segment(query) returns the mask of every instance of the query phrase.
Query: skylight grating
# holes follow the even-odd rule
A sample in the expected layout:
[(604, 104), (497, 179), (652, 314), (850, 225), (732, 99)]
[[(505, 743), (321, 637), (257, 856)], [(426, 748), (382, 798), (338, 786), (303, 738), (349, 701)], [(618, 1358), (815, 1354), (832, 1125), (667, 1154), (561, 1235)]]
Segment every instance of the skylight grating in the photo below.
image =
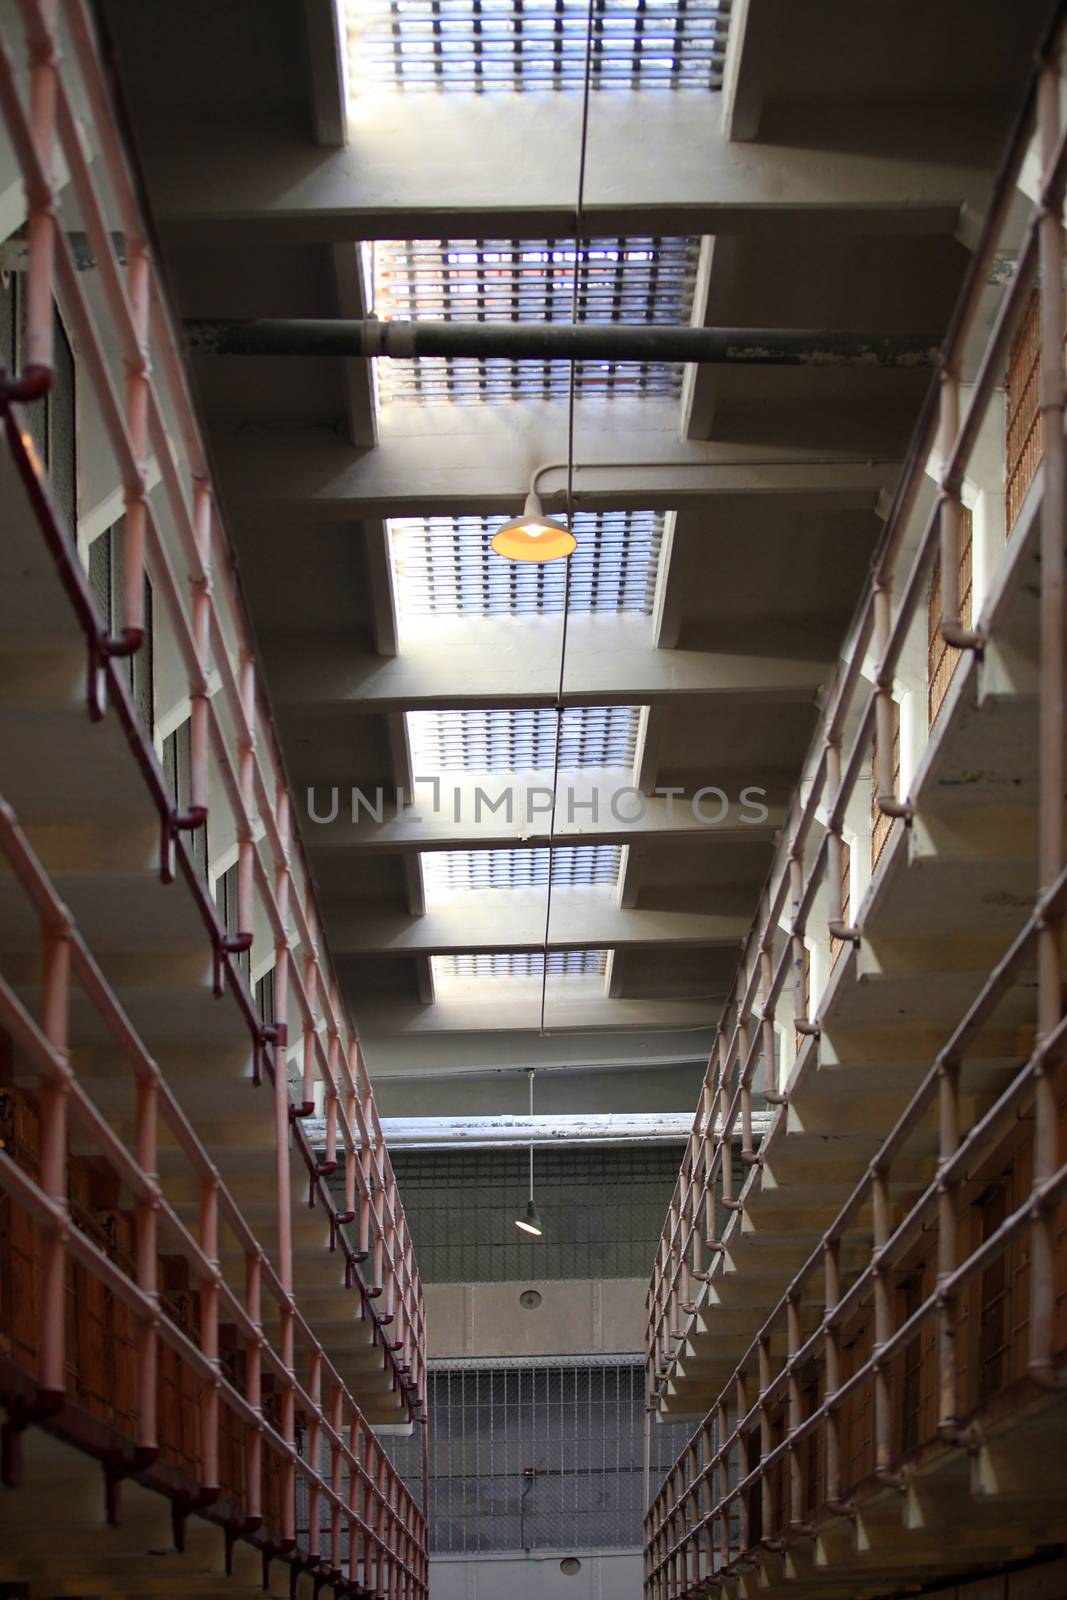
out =
[[(506, 518), (472, 517), (393, 520), (389, 526), (400, 621), (424, 617), (548, 615), (562, 613), (567, 577), (565, 563), (512, 562), (493, 554), (490, 539)], [(570, 558), (568, 608), (571, 613), (602, 612), (652, 614), (663, 531), (662, 514), (639, 512), (576, 513), (572, 525), (578, 548)]]
[[(406, 712), (415, 776), (425, 778), (444, 771), (494, 772), (511, 771), (552, 771), (555, 757), (557, 712), (552, 708), (527, 708), (512, 710), (458, 710)], [(630, 767), (635, 757), (640, 710), (637, 706), (565, 707), (560, 720), (559, 770), (573, 770), (585, 767)]]
[[(392, 0), (346, 0), (350, 93), (386, 88), (410, 91), (579, 90), (583, 88), (588, 8), (586, 0)], [(593, 90), (720, 90), (729, 19), (729, 0), (597, 0), (590, 79)]]
[[(537, 952), (498, 952), (470, 953), (430, 957), (434, 980), (479, 977), (540, 977), (544, 969), (544, 953)], [(547, 964), (548, 976), (601, 976), (606, 972), (607, 949), (591, 950), (549, 951)]]
[[(549, 880), (549, 849), (542, 847), (428, 852), (422, 857), (424, 882), (428, 896), (480, 890), (546, 888)], [(552, 853), (552, 881), (554, 886), (579, 887), (617, 884), (622, 849), (616, 845), (555, 846)]]
[[(526, 323), (571, 322), (575, 241), (464, 240), (379, 241), (372, 246), (375, 312), (384, 320), (430, 320)], [(687, 324), (691, 319), (700, 242), (696, 237), (633, 237), (584, 242), (579, 253), (578, 322), (670, 325)], [(570, 365), (567, 361), (518, 361), (471, 358), (422, 358), (412, 361), (377, 361), (380, 398), (393, 402), (491, 402), (528, 398), (563, 398), (569, 391)], [(680, 391), (683, 369), (680, 363), (600, 361), (577, 363), (575, 384), (580, 393), (606, 396), (672, 394)]]

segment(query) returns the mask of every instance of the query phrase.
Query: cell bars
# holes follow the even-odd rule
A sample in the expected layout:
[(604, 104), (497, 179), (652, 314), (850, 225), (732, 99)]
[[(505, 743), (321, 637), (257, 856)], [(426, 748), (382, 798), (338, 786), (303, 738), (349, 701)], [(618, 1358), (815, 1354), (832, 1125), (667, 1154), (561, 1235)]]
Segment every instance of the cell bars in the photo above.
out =
[[(540, 324), (573, 320), (574, 240), (429, 240), (376, 242), (372, 246), (374, 310), (382, 320), (426, 319)], [(579, 254), (578, 322), (677, 325), (691, 321), (700, 238), (622, 237), (583, 242)], [(565, 397), (569, 390), (569, 362), (466, 358), (423, 358), (410, 361), (376, 361), (380, 398), (386, 402), (484, 402)], [(606, 396), (673, 394), (681, 389), (682, 367), (680, 363), (599, 361), (576, 364), (576, 387), (582, 394)]]
[[(548, 887), (550, 850), (541, 847), (535, 848), (439, 851), (422, 854), (423, 879), (428, 902), (449, 894), (485, 890), (541, 889)], [(554, 886), (587, 887), (617, 884), (622, 848), (614, 844), (584, 846), (556, 846), (551, 853), (551, 879)]]
[[(553, 771), (557, 736), (557, 711), (550, 707), (539, 708), (408, 711), (406, 718), (415, 778), (427, 779), (441, 772), (482, 772)], [(632, 767), (636, 751), (640, 710), (638, 706), (581, 707), (566, 707), (559, 717), (559, 767), (561, 771), (590, 767)]]
[[(488, 0), (346, 0), (349, 93), (356, 95), (375, 89), (414, 91), (580, 91), (584, 84), (588, 0), (522, 0), (522, 4)], [(729, 0), (597, 0), (592, 44), (591, 87), (597, 91), (642, 89), (715, 91), (721, 88), (729, 19)]]
[[(596, 1549), (639, 1549), (642, 1540), (645, 1378), (638, 1358), (610, 1356), (597, 1362), (537, 1358), (497, 1365), (441, 1364), (429, 1373), (431, 1552), (437, 1556), (539, 1551), (583, 1557)], [(651, 1429), (651, 1468), (656, 1482), (686, 1441), (686, 1426), (666, 1423)], [(388, 1437), (381, 1442), (401, 1475), (414, 1483), (419, 1473), (418, 1442)], [(538, 1311), (518, 1313), (537, 1319)]]
[[(511, 562), (492, 553), (491, 539), (505, 517), (468, 516), (394, 519), (388, 524), (400, 623), (440, 617), (548, 615), (562, 613), (567, 576), (565, 563)], [(597, 612), (652, 614), (663, 534), (663, 515), (649, 511), (576, 513), (571, 526), (578, 545), (569, 562), (568, 610), (573, 614)]]
[[(539, 951), (465, 953), (430, 957), (434, 982), (473, 978), (541, 977), (544, 970), (544, 953)], [(549, 977), (604, 976), (608, 953), (605, 948), (588, 950), (550, 951), (547, 958), (547, 969)]]

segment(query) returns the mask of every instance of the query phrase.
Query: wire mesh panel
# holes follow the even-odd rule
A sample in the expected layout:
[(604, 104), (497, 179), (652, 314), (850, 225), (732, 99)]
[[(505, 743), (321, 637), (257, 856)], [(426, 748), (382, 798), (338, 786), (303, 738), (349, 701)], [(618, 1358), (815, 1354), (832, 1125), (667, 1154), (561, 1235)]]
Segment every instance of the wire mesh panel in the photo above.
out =
[[(350, 92), (357, 93), (388, 87), (406, 91), (579, 90), (583, 87), (588, 17), (588, 0), (346, 0)], [(720, 90), (729, 19), (729, 0), (596, 0), (592, 45), (591, 84), (593, 90), (658, 89)]]
[(540, 889), (548, 886), (551, 860), (551, 880), (554, 886), (585, 887), (617, 884), (622, 852), (618, 845), (537, 847), (425, 852), (421, 857), (425, 890), (428, 904), (453, 894), (485, 889)]
[[(424, 777), (446, 771), (492, 772), (551, 771), (556, 757), (557, 711), (551, 707), (512, 710), (456, 709), (405, 713), (415, 773)], [(640, 711), (637, 706), (583, 707), (566, 707), (559, 718), (559, 769), (564, 771), (587, 767), (631, 767), (636, 750)]]
[[(541, 1550), (565, 1552), (638, 1548), (642, 1542), (644, 1421), (644, 1373), (639, 1358), (619, 1357), (484, 1364), (464, 1363), (432, 1364), (428, 1377), (430, 1451), (431, 1553), (438, 1555)], [(657, 1483), (686, 1441), (686, 1424), (655, 1425), (652, 1432), (652, 1478)], [(419, 1440), (383, 1440), (396, 1468), (410, 1480), (420, 1469)]]
[(665, 1214), (677, 1175), (678, 1146), (660, 1148), (548, 1148), (535, 1151), (535, 1190), (545, 1235), (536, 1241), (519, 1233), (512, 1220), (524, 1210), (528, 1191), (528, 1153), (524, 1150), (394, 1152), (394, 1170), (418, 1246), (420, 1270), (425, 1282), (476, 1282), (645, 1277), (650, 1272)]
[[(540, 977), (545, 969), (545, 955), (539, 951), (511, 951), (507, 952), (485, 952), (435, 956), (430, 959), (435, 978), (534, 976)], [(604, 948), (582, 950), (548, 951), (547, 970), (550, 975), (603, 975), (606, 970), (607, 952)]]
[[(444, 321), (541, 324), (572, 321), (574, 271), (578, 265), (578, 322), (671, 325), (690, 322), (700, 245), (699, 238), (648, 236), (582, 242), (579, 249), (573, 240), (455, 240), (377, 241), (373, 246), (374, 311), (384, 320), (440, 319)], [(429, 357), (408, 361), (377, 361), (380, 397), (387, 401), (495, 401), (566, 397), (570, 387), (570, 362), (556, 361)], [(575, 385), (580, 393), (603, 395), (673, 394), (681, 390), (682, 364), (666, 362), (589, 361), (576, 363)]]
[(549, 615), (563, 612), (565, 591), (570, 614), (605, 612), (650, 615), (653, 608), (663, 531), (663, 515), (640, 511), (576, 512), (571, 528), (578, 545), (568, 562), (513, 562), (493, 554), (490, 540), (506, 518), (478, 516), (394, 519), (389, 525), (400, 623), (431, 617)]

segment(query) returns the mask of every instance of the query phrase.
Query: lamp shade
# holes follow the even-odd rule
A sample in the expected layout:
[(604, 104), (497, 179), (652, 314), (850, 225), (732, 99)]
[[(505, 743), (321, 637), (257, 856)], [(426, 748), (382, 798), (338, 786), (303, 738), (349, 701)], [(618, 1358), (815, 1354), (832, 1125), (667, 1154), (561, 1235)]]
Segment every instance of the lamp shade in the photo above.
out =
[(527, 498), (523, 514), (507, 522), (497, 531), (492, 540), (492, 550), (508, 560), (544, 563), (569, 556), (576, 547), (576, 541), (565, 523), (545, 517), (537, 493), (532, 492)]
[(515, 1225), (522, 1231), (533, 1236), (539, 1237), (544, 1233), (538, 1209), (535, 1200), (531, 1197), (527, 1203), (526, 1210), (524, 1216), (515, 1218)]

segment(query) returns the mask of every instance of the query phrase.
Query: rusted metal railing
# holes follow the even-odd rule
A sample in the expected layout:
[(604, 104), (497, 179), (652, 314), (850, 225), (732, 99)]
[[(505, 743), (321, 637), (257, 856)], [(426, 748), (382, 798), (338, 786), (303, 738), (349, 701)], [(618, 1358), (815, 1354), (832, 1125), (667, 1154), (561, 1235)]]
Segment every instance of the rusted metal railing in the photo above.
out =
[[(357, 1033), (346, 1013), (321, 937), (310, 872), (291, 836), (289, 798), (269, 708), (257, 679), (252, 637), (219, 517), (181, 360), (151, 254), (85, 0), (18, 0), (29, 65), (25, 83), (6, 43), (0, 40), (0, 111), (23, 175), (28, 203), (27, 363), (20, 375), (0, 373), (0, 395), (7, 438), (88, 646), (88, 713), (120, 717), (160, 818), (161, 874), (166, 882), (180, 873), (198, 905), (214, 954), (217, 991), (229, 990), (247, 1020), (258, 1083), (263, 1062), (272, 1059), (277, 1108), (278, 1227), (284, 1253), (288, 1236), (289, 1123), (321, 1107), (327, 1119), (327, 1162), (320, 1166), (297, 1121), (292, 1145), (345, 1259), (402, 1411), (411, 1417), (423, 1391), (424, 1315), (420, 1282)], [(74, 337), (80, 381), (85, 381), (124, 496), (122, 604), (119, 626), (108, 631), (86, 581), (70, 529), (60, 526), (44, 469), (13, 407), (44, 395), (51, 383), (53, 300)], [(116, 664), (145, 647), (145, 573), (152, 579), (156, 626), (169, 629), (185, 680), (190, 706), (191, 802), (179, 810)], [(237, 929), (226, 928), (181, 841), (207, 826), (209, 783), (223, 796), (219, 814), (237, 842)], [(258, 918), (273, 946), (274, 1015), (264, 1022), (237, 961), (252, 948)], [(96, 271), (79, 275), (69, 239), (72, 222), (88, 236)], [(302, 1034), (301, 1092), (290, 1102), (286, 1055), (297, 1030)], [(325, 1178), (339, 1161), (345, 1166), (345, 1210), (336, 1209)], [(60, 189), (51, 175), (61, 157), (68, 177)], [(125, 265), (120, 264), (114, 239), (122, 238)], [(118, 344), (121, 374), (109, 353)], [(150, 460), (159, 480), (149, 487)]]
[[(926, 645), (926, 603), (936, 554), (940, 560), (940, 638), (956, 651), (980, 653), (994, 641), (959, 617), (961, 497), (970, 460), (1037, 280), (1040, 317), (1040, 406), (1044, 444), (1040, 486), (1039, 842), (1035, 906), (800, 1270), (787, 1277), (771, 1314), (754, 1313), (754, 1334), (699, 1429), (650, 1504), (646, 1527), (646, 1588), (651, 1600), (680, 1600), (712, 1592), (762, 1553), (811, 1539), (817, 1518), (853, 1513), (846, 1499), (859, 1470), (842, 1456), (860, 1405), (870, 1408), (870, 1457), (862, 1469), (872, 1482), (895, 1483), (904, 1448), (896, 1381), (927, 1339), (938, 1377), (927, 1407), (928, 1437), (955, 1443), (966, 1408), (959, 1343), (965, 1314), (993, 1270), (1014, 1274), (1027, 1303), (1011, 1361), (1038, 1393), (1062, 1382), (1063, 1234), (1067, 1205), (1062, 1069), (1067, 1053), (1061, 945), (1067, 890), (1064, 844), (1065, 643), (1064, 204), (1067, 135), (1060, 124), (1060, 33), (1045, 49), (995, 190), (989, 217), (944, 348), (941, 393), (929, 396), (827, 707), (825, 720), (730, 997), (655, 1264), (648, 1300), (648, 1409), (665, 1404), (699, 1314), (693, 1281), (714, 1283), (722, 1245), (714, 1224), (716, 1207), (743, 1211), (748, 1196), (735, 1194), (729, 1152), (737, 1130), (751, 1166), (762, 1161), (749, 1136), (753, 1095), (761, 1086), (785, 1117), (790, 1084), (777, 1076), (775, 1013), (787, 991), (801, 994), (809, 941), (863, 940), (862, 910), (853, 894), (850, 926), (842, 918), (842, 834), (850, 801), (869, 773), (879, 814), (908, 826), (914, 807), (893, 772), (895, 674), (917, 626)], [(1038, 969), (1034, 1045), (992, 1104), (968, 1126), (961, 1109), (960, 1076), (981, 1032), (1030, 963)], [(1042, 176), (1012, 277), (975, 366), (980, 301), (1017, 192), (1017, 176), (1035, 137)], [(975, 1231), (960, 1191), (1018, 1132), (1023, 1114), (1030, 1132), (1013, 1154), (1019, 1189), (1007, 1193), (1001, 1220)], [(814, 1062), (823, 1003), (841, 977), (827, 957), (821, 982), (797, 1011), (798, 1075)], [(920, 490), (936, 445), (940, 445), (939, 491), (928, 514), (921, 515)], [(925, 1139), (932, 1178), (917, 1185), (915, 1153)], [(902, 1311), (892, 1285), (913, 1276), (913, 1302)], [(959, 382), (965, 355), (974, 374), (965, 411)], [(973, 1369), (965, 1375), (970, 1406), (984, 1395)]]

